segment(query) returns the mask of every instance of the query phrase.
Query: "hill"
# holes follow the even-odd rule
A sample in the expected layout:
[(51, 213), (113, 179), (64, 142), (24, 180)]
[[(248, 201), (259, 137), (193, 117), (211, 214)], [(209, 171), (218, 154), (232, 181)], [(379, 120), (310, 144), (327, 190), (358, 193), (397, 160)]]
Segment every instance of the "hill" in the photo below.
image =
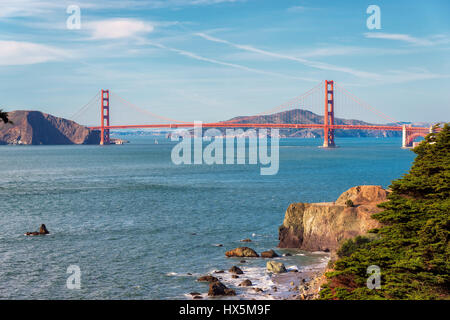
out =
[[(269, 115), (255, 116), (239, 116), (226, 121), (232, 121), (236, 123), (275, 123), (323, 124), (325, 118), (307, 110), (299, 109), (294, 109), (287, 111)], [(401, 131), (375, 130), (335, 130), (335, 136), (340, 137), (401, 137)], [(314, 138), (323, 137), (323, 130), (319, 129), (280, 129), (280, 136), (291, 137)], [(342, 125), (375, 125), (370, 123), (359, 120), (338, 118), (335, 118), (335, 124)]]
[(14, 124), (0, 124), (0, 144), (48, 145), (55, 144), (98, 144), (100, 139), (100, 135), (98, 131), (94, 131), (87, 128), (72, 121), (37, 111), (30, 111), (21, 110), (8, 112), (9, 118)]

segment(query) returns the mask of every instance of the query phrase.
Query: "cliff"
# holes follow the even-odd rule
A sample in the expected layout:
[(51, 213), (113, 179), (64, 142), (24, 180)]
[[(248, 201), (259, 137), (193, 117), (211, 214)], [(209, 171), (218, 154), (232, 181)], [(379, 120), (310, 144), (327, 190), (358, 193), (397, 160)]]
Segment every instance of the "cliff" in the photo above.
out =
[[(342, 240), (352, 238), (358, 235), (365, 234), (368, 230), (380, 227), (380, 223), (376, 220), (372, 219), (371, 215), (381, 211), (377, 204), (387, 201), (388, 192), (379, 186), (360, 186), (352, 188), (345, 192), (334, 203), (294, 203), (289, 206), (285, 214), (283, 225), (279, 227), (279, 247), (284, 248), (298, 248), (310, 251), (336, 251)], [(353, 201), (353, 206), (346, 206), (347, 199)]]
[(13, 144), (36, 145), (45, 144), (43, 145), (60, 144), (98, 144), (100, 139), (100, 135), (98, 131), (94, 131), (87, 128), (72, 121), (47, 114), (37, 111), (26, 111), (21, 110), (9, 112), (9, 118), (14, 124), (6, 124), (0, 123), (0, 144)]

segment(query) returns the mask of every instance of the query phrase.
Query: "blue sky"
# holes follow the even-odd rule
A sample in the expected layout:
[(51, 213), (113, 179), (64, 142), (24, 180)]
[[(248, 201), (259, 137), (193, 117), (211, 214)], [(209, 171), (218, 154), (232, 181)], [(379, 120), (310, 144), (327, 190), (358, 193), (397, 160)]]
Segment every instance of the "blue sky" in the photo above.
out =
[[(0, 0), (0, 105), (6, 109), (36, 109), (59, 116), (70, 117), (102, 88), (107, 88), (138, 106), (157, 114), (186, 121), (199, 120), (208, 121), (223, 120), (239, 115), (250, 115), (272, 108), (308, 90), (324, 79), (332, 79), (389, 116), (402, 121), (450, 121), (450, 23), (448, 17), (450, 1), (392, 1), (196, 0), (138, 1), (92, 0), (78, 1)], [(156, 122), (151, 119), (115, 106), (112, 100), (111, 118), (114, 124)], [(81, 28), (77, 30), (66, 29), (67, 7), (73, 3), (81, 8)], [(373, 3), (381, 8), (381, 30), (368, 30), (366, 8)], [(98, 110), (92, 107), (78, 121), (85, 124), (98, 124)], [(374, 115), (366, 114), (362, 120), (380, 122)]]

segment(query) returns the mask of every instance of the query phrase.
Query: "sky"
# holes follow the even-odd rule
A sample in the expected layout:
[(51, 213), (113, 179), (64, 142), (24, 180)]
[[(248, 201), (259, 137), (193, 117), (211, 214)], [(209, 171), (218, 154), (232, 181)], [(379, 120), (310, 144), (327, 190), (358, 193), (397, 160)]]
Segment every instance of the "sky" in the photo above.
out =
[[(450, 121), (450, 2), (446, 0), (371, 1), (233, 0), (122, 0), (55, 1), (51, 0), (0, 0), (0, 107), (8, 111), (19, 109), (38, 110), (58, 116), (70, 118), (102, 89), (107, 89), (142, 109), (172, 119), (214, 121), (229, 119), (235, 116), (256, 114), (277, 106), (307, 91), (325, 79), (333, 80), (383, 113), (401, 121)], [(126, 108), (111, 99), (111, 124), (130, 124), (159, 122), (149, 116)], [(99, 107), (94, 104), (75, 121), (90, 125), (99, 124)], [(380, 29), (368, 28), (367, 21), (374, 12), (366, 13), (370, 4), (380, 8)], [(80, 28), (68, 28), (67, 21), (74, 23), (71, 5), (80, 7)], [(380, 122), (373, 114), (366, 114), (362, 120)]]

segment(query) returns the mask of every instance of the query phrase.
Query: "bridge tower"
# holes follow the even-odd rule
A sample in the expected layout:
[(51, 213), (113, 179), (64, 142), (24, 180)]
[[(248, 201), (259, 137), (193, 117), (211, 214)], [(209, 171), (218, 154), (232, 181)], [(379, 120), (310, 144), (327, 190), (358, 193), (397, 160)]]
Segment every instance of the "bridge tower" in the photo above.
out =
[(323, 148), (331, 148), (335, 147), (334, 136), (334, 129), (329, 127), (334, 125), (334, 82), (329, 80), (325, 80), (325, 102), (324, 125), (324, 139)]
[(109, 129), (105, 129), (105, 126), (109, 126), (110, 124), (109, 111), (109, 90), (103, 90), (102, 88), (101, 93), (101, 128), (100, 145), (110, 144), (110, 131)]

